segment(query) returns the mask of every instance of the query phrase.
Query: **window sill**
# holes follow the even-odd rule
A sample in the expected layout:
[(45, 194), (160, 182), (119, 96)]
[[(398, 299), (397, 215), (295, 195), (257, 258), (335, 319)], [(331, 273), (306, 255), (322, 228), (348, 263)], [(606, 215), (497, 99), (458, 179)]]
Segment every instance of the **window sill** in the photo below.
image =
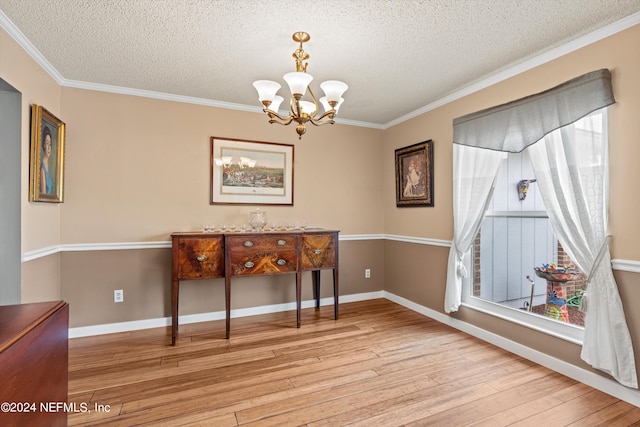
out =
[(584, 336), (584, 328), (551, 319), (522, 310), (511, 308), (495, 303), (470, 296), (465, 298), (461, 305), (473, 310), (481, 312), (537, 331), (578, 345), (582, 345)]

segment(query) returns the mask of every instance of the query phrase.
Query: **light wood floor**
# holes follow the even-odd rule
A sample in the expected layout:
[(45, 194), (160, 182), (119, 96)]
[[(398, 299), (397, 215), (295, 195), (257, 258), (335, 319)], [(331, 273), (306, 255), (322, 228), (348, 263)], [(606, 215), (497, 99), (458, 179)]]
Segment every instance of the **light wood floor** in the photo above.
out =
[[(178, 346), (170, 347), (170, 328), (164, 328), (75, 339), (70, 340), (69, 402), (85, 403), (92, 412), (69, 414), (69, 425), (236, 426), (467, 426), (619, 426), (640, 425), (640, 409), (386, 300), (341, 304), (341, 317), (337, 322), (332, 319), (332, 307), (303, 310), (302, 328), (295, 328), (295, 312), (290, 312), (232, 319), (230, 340), (224, 340), (224, 321), (181, 325)], [(110, 411), (95, 412), (95, 403)]]

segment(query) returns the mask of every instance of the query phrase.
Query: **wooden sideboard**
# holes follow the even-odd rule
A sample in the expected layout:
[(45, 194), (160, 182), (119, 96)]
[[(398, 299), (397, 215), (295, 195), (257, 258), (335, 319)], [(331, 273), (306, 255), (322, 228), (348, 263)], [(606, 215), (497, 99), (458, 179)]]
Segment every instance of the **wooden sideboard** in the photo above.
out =
[(226, 338), (230, 337), (231, 285), (232, 277), (268, 275), (294, 273), (296, 277), (296, 325), (300, 328), (301, 318), (301, 277), (303, 271), (311, 271), (314, 298), (318, 308), (320, 304), (320, 271), (326, 269), (333, 269), (334, 305), (334, 318), (338, 320), (338, 231), (321, 229), (307, 229), (303, 230), (285, 231), (207, 233), (201, 232), (176, 232), (171, 235), (172, 243), (172, 345), (175, 345), (178, 329), (179, 285), (181, 280), (189, 280), (225, 278)]
[(68, 329), (69, 305), (62, 301), (0, 306), (0, 401), (3, 405), (3, 409), (0, 413), (0, 426), (67, 426), (67, 413), (63, 405), (67, 403), (68, 393)]

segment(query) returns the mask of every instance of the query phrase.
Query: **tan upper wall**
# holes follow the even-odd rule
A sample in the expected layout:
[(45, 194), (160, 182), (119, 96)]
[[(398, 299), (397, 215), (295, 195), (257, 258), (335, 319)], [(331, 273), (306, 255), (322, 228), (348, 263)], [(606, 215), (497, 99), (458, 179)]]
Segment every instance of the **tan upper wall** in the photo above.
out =
[[(640, 24), (624, 31), (458, 100), (384, 131), (383, 201), (385, 209), (385, 234), (411, 235), (450, 240), (453, 234), (452, 209), (452, 122), (454, 118), (479, 110), (543, 91), (567, 80), (593, 70), (607, 68), (612, 71), (613, 87), (617, 103), (609, 108), (610, 184), (610, 233), (613, 237), (611, 244), (612, 258), (640, 260), (640, 223), (637, 219), (637, 213), (640, 209), (640, 199), (635, 195), (640, 176), (638, 161), (640, 154), (640, 58), (637, 51), (640, 44)], [(435, 179), (435, 208), (396, 208), (394, 192), (394, 149), (429, 139), (434, 139)]]
[(383, 233), (380, 148), (383, 131), (343, 125), (311, 126), (300, 141), (293, 126), (270, 125), (264, 113), (243, 112), (183, 103), (69, 88), (63, 88), (62, 105), (67, 127), (65, 204), (62, 208), (62, 243), (168, 241), (169, 232), (195, 230), (203, 223), (246, 223), (249, 211), (255, 207), (240, 205), (210, 205), (210, 136), (294, 144), (294, 206), (264, 206), (270, 220), (304, 220), (313, 226), (339, 229), (343, 234)]
[(22, 250), (39, 249), (60, 244), (60, 205), (47, 203), (29, 203), (28, 198), (29, 187), (30, 127), (30, 104), (42, 105), (59, 118), (60, 112), (60, 87), (4, 30), (0, 29), (0, 77), (17, 89), (22, 95), (22, 179), (21, 192), (23, 196), (21, 209), (22, 221)]
[[(58, 86), (4, 31), (0, 31), (0, 76), (23, 93), (23, 251), (35, 250), (61, 243), (79, 243), (166, 240), (170, 231), (194, 228), (204, 222), (241, 222), (250, 208), (246, 206), (210, 206), (209, 201), (209, 136), (216, 136), (295, 144), (295, 190), (293, 207), (267, 207), (271, 219), (303, 219), (314, 225), (336, 228), (347, 234), (380, 233), (407, 235), (448, 240), (452, 237), (452, 120), (461, 115), (538, 92), (586, 72), (603, 67), (611, 69), (617, 104), (610, 108), (610, 152), (611, 174), (610, 223), (613, 258), (640, 260), (640, 246), (634, 241), (640, 234), (640, 224), (634, 219), (640, 205), (634, 190), (640, 176), (636, 161), (640, 156), (640, 127), (637, 119), (640, 115), (640, 57), (635, 52), (640, 42), (640, 26), (636, 26), (384, 131), (343, 125), (312, 127), (300, 142), (292, 127), (269, 125), (261, 114), (69, 88)], [(65, 204), (28, 203), (29, 137), (29, 106), (32, 102), (43, 105), (67, 123)], [(427, 140), (434, 139), (435, 187), (433, 208), (395, 208), (394, 149)]]

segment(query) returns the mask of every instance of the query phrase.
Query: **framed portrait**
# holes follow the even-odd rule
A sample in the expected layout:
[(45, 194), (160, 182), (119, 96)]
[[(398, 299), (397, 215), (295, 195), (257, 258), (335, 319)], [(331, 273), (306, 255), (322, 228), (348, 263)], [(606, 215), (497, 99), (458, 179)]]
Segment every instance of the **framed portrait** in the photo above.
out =
[(29, 200), (35, 202), (62, 203), (64, 194), (64, 161), (65, 139), (65, 123), (41, 106), (31, 105), (31, 131)]
[(433, 140), (423, 142), (395, 150), (396, 207), (434, 207), (433, 190)]
[(210, 204), (279, 205), (293, 205), (294, 166), (294, 145), (216, 137), (211, 137), (211, 187)]

